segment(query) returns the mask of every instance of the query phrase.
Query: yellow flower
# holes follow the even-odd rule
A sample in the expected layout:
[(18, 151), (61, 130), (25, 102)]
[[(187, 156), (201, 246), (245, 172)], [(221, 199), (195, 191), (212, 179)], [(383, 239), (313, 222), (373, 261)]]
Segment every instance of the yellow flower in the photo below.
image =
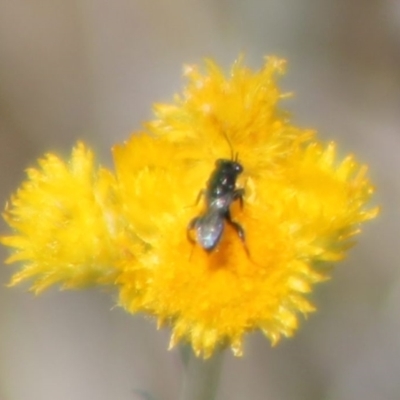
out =
[[(52, 283), (59, 283), (66, 287), (78, 287), (89, 283), (110, 285), (119, 289), (119, 304), (132, 313), (143, 312), (157, 318), (159, 326), (167, 324), (172, 327), (171, 347), (182, 340), (190, 342), (196, 354), (208, 358), (217, 347), (230, 346), (235, 355), (242, 355), (243, 335), (259, 329), (275, 344), (282, 336), (291, 336), (298, 327), (298, 316), (315, 310), (307, 297), (314, 284), (327, 278), (327, 265), (342, 259), (361, 223), (376, 216), (378, 209), (368, 209), (366, 205), (373, 191), (366, 174), (366, 167), (358, 164), (351, 155), (338, 161), (334, 142), (324, 145), (314, 140), (314, 132), (293, 126), (288, 115), (277, 104), (286, 96), (277, 88), (276, 77), (284, 72), (284, 61), (269, 57), (261, 71), (255, 72), (243, 67), (241, 59), (233, 65), (230, 76), (226, 78), (214, 63), (208, 62), (204, 74), (196, 67), (185, 67), (185, 74), (189, 82), (182, 95), (175, 97), (173, 104), (160, 104), (155, 107), (156, 118), (127, 142), (113, 149), (116, 170), (115, 177), (104, 169), (96, 170), (89, 152), (81, 145), (75, 148), (70, 166), (51, 155), (41, 162), (42, 171), (34, 170), (11, 203), (6, 219), (17, 233), (1, 240), (5, 244), (18, 249), (10, 261), (22, 260), (26, 263), (13, 282), (33, 277), (35, 289), (41, 289)], [(244, 168), (236, 183), (236, 189), (243, 189), (243, 208), (240, 201), (232, 201), (230, 212), (233, 221), (243, 228), (246, 238), (241, 240), (237, 226), (227, 223), (224, 213), (216, 214), (225, 227), (212, 252), (193, 242), (197, 235), (187, 227), (192, 219), (207, 212), (207, 183), (218, 159), (235, 160)]]
[(95, 170), (93, 163), (93, 154), (79, 143), (73, 151), (70, 163), (65, 163), (56, 156), (49, 154), (39, 161), (40, 168), (27, 170), (28, 179), (11, 200), (12, 207), (7, 207), (4, 216), (6, 221), (17, 233), (12, 236), (5, 236), (1, 238), (2, 243), (17, 250), (6, 262), (24, 261), (24, 268), (12, 278), (11, 286), (29, 278), (34, 278), (33, 290), (39, 292), (53, 284), (60, 283), (63, 288), (75, 288), (89, 285), (115, 282), (115, 263), (118, 257), (118, 249), (115, 242), (117, 236), (114, 215), (114, 196), (113, 191), (114, 179), (110, 172), (103, 169)]
[[(131, 312), (143, 311), (157, 317), (160, 325), (171, 324), (173, 332), (171, 346), (182, 340), (189, 341), (197, 354), (209, 357), (217, 346), (230, 345), (236, 355), (242, 354), (242, 340), (245, 333), (260, 329), (275, 344), (282, 335), (291, 336), (296, 329), (298, 313), (306, 314), (314, 309), (305, 296), (311, 289), (313, 284), (326, 278), (325, 264), (342, 258), (361, 222), (374, 217), (377, 211), (364, 208), (373, 190), (365, 175), (366, 169), (358, 165), (351, 156), (341, 161), (335, 159), (335, 144), (322, 145), (313, 140), (313, 132), (293, 127), (287, 115), (276, 106), (282, 96), (275, 83), (275, 76), (283, 71), (284, 62), (271, 57), (259, 72), (253, 73), (237, 62), (226, 79), (215, 64), (209, 62), (204, 76), (194, 67), (185, 68), (189, 83), (182, 96), (176, 96), (174, 104), (156, 106), (157, 119), (147, 126), (152, 135), (133, 135), (128, 143), (114, 148), (116, 169), (124, 210), (124, 219), (130, 222), (132, 229), (149, 247), (132, 263), (123, 264), (118, 282), (121, 287), (120, 303)], [(186, 232), (190, 220), (205, 210), (204, 195), (199, 207), (195, 205), (197, 194), (206, 187), (216, 159), (231, 159), (236, 152), (245, 171), (238, 185), (245, 190), (243, 210), (235, 201), (231, 208), (232, 218), (243, 226), (246, 236), (245, 245), (240, 239), (236, 231), (226, 224), (222, 240), (214, 251), (207, 252), (187, 239)]]

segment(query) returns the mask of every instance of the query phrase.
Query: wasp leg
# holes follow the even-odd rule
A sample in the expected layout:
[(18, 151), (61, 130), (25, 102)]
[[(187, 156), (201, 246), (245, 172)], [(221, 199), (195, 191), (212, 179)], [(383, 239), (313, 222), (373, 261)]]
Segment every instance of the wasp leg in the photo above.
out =
[(242, 226), (238, 223), (232, 220), (229, 215), (226, 220), (235, 230), (237, 233), (240, 239), (245, 243), (245, 232)]
[(246, 243), (245, 236), (245, 232), (242, 226), (238, 223), (232, 220), (229, 210), (226, 214), (226, 219), (227, 223), (233, 227), (237, 233), (239, 237), (243, 243), (244, 248), (247, 256), (251, 259), (249, 250)]
[(193, 254), (194, 248), (196, 241), (192, 236), (190, 233), (195, 227), (198, 222), (199, 218), (200, 217), (195, 217), (188, 224), (186, 232), (188, 241), (192, 244), (192, 248), (189, 256), (189, 260), (190, 262)]
[(241, 209), (243, 208), (243, 200), (244, 194), (245, 192), (243, 188), (238, 188), (240, 189), (236, 189), (233, 194), (233, 201), (238, 200), (239, 200)]
[(186, 206), (185, 208), (189, 208), (197, 206), (199, 204), (201, 197), (206, 195), (206, 191), (207, 190), (203, 189), (201, 190), (200, 190), (196, 198), (196, 201), (192, 204), (190, 206)]
[(194, 217), (189, 223), (186, 231), (188, 240), (193, 244), (196, 244), (196, 241), (190, 233), (193, 229), (195, 229), (197, 222), (198, 224), (199, 217)]
[(204, 189), (200, 190), (197, 196), (196, 200), (195, 205), (199, 205), (198, 204), (202, 196), (205, 196), (206, 192), (206, 191), (207, 190)]

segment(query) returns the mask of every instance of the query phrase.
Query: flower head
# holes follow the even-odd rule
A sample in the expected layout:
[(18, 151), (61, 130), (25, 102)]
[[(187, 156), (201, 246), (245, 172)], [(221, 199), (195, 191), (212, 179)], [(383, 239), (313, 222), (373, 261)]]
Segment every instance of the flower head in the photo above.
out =
[[(93, 283), (108, 283), (119, 288), (119, 304), (132, 313), (143, 312), (156, 317), (160, 326), (168, 323), (172, 328), (171, 346), (180, 341), (189, 341), (197, 354), (209, 357), (218, 346), (230, 346), (236, 355), (241, 355), (243, 337), (248, 331), (261, 330), (274, 344), (283, 336), (291, 336), (298, 327), (298, 314), (307, 314), (315, 309), (307, 298), (313, 284), (327, 278), (326, 265), (343, 258), (362, 222), (374, 217), (378, 210), (365, 207), (373, 191), (364, 166), (360, 166), (351, 155), (338, 161), (334, 142), (324, 145), (314, 140), (314, 132), (293, 126), (287, 113), (279, 109), (279, 101), (288, 95), (280, 93), (275, 80), (284, 71), (284, 61), (269, 57), (261, 71), (253, 72), (237, 61), (227, 78), (214, 63), (208, 61), (204, 74), (196, 67), (185, 67), (188, 84), (182, 95), (175, 97), (173, 104), (160, 104), (155, 107), (156, 119), (145, 126), (145, 131), (134, 135), (125, 143), (114, 147), (115, 177), (104, 170), (95, 171), (91, 165), (82, 176), (73, 174), (77, 153), (86, 153), (79, 145), (69, 168), (50, 155), (43, 165), (41, 173), (36, 172), (16, 195), (5, 217), (17, 233), (2, 242), (19, 249), (11, 260), (24, 260), (26, 264), (13, 282), (32, 277), (37, 279), (34, 286), (40, 288), (56, 282), (75, 288), (93, 276)], [(219, 190), (212, 193), (210, 180), (217, 159), (236, 160), (243, 168), (227, 198), (222, 198)], [(206, 251), (197, 241), (195, 217), (210, 217), (207, 227), (221, 229), (221, 237), (212, 233), (215, 249)], [(32, 215), (41, 216), (44, 208), (46, 222), (39, 235), (28, 223)], [(71, 197), (64, 189), (63, 180), (74, 185), (78, 179), (81, 190)], [(55, 232), (65, 220), (65, 215), (69, 216), (67, 230), (59, 235)], [(54, 175), (51, 160), (62, 166), (63, 175)], [(77, 233), (89, 230), (94, 235), (83, 239)], [(74, 252), (67, 254), (73, 242)], [(227, 201), (226, 206), (216, 205)]]
[(113, 195), (114, 178), (111, 173), (103, 169), (96, 170), (93, 164), (93, 154), (80, 142), (73, 151), (70, 162), (66, 163), (52, 153), (39, 160), (39, 168), (31, 168), (27, 170), (28, 179), (11, 199), (11, 206), (7, 206), (4, 215), (5, 220), (13, 229), (15, 234), (1, 237), (2, 244), (15, 248), (14, 254), (6, 261), (10, 263), (18, 261), (24, 262), (24, 268), (13, 276), (11, 284), (16, 284), (31, 277), (34, 281), (32, 289), (38, 293), (52, 284), (60, 283), (63, 288), (74, 288), (103, 283), (112, 283), (115, 279), (115, 263), (118, 256), (118, 249), (115, 242), (115, 224), (118, 219), (114, 216)]

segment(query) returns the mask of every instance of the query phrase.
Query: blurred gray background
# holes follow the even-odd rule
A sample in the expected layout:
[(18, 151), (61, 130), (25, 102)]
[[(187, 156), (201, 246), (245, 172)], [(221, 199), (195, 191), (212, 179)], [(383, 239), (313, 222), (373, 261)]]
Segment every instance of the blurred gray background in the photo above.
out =
[[(318, 130), (323, 140), (337, 140), (342, 154), (354, 152), (360, 160), (370, 165), (370, 172), (377, 189), (375, 203), (382, 206), (381, 218), (367, 225), (347, 260), (336, 267), (332, 280), (319, 286), (313, 296), (319, 311), (306, 320), (297, 335), (274, 348), (259, 333), (248, 337), (243, 359), (226, 356), (218, 400), (319, 400), (400, 399), (400, 281), (399, 277), (400, 199), (400, 0), (256, 0), (94, 1), (30, 0), (0, 1), (0, 203), (4, 203), (24, 177), (24, 169), (49, 150), (66, 156), (77, 139), (83, 139), (96, 151), (102, 163), (111, 167), (110, 145), (125, 139), (151, 116), (151, 103), (168, 100), (184, 85), (181, 73), (183, 63), (197, 63), (209, 56), (227, 68), (241, 51), (245, 53), (247, 64), (257, 69), (262, 65), (264, 55), (274, 54), (287, 58), (289, 70), (281, 85), (297, 94), (285, 104), (293, 113), (295, 123)], [(178, 353), (167, 351), (169, 332), (156, 330), (154, 323), (141, 316), (132, 316), (113, 308), (113, 297), (99, 291), (59, 292), (55, 288), (36, 298), (23, 287), (9, 289), (4, 287), (14, 269), (4, 266), (0, 273), (0, 400), (140, 400), (136, 389), (148, 390), (159, 400), (177, 399), (182, 372)]]

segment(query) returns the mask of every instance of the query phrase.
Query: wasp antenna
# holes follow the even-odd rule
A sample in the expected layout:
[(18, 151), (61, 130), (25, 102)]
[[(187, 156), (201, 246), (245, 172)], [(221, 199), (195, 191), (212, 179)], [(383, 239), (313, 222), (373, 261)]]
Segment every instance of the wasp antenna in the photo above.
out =
[(226, 139), (230, 148), (231, 154), (231, 160), (234, 160), (234, 151), (232, 143), (229, 137), (225, 131), (222, 131), (224, 136), (225, 136)]

